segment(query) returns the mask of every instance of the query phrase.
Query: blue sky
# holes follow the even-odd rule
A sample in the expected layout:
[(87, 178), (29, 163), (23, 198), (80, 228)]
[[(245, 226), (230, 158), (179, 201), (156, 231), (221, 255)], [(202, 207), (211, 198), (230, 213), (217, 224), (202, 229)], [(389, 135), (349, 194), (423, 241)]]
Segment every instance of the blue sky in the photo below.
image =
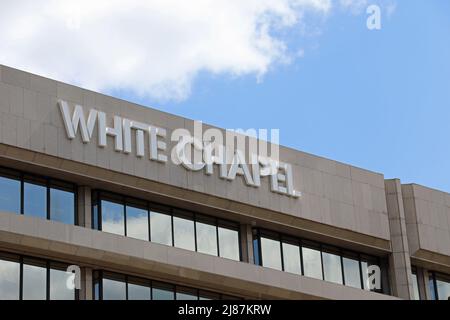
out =
[(370, 32), (366, 27), (366, 13), (355, 15), (348, 12), (336, 12), (320, 23), (321, 34), (314, 36), (290, 35), (289, 44), (294, 47), (304, 48), (304, 57), (288, 65), (277, 66), (266, 74), (261, 82), (256, 82), (254, 76), (236, 78), (229, 76), (213, 76), (204, 72), (194, 83), (191, 96), (182, 102), (164, 102), (123, 94), (121, 96), (162, 110), (227, 128), (280, 128), (280, 144), (382, 173), (388, 178), (399, 178), (405, 183), (414, 182), (450, 192), (450, 2), (438, 0), (404, 0), (397, 2), (395, 13), (389, 18), (382, 16), (382, 30)]
[[(90, 1), (41, 1), (37, 7), (35, 2), (26, 0), (2, 5), (0, 16), (0, 63), (8, 65), (106, 93), (165, 111), (225, 128), (280, 128), (280, 144), (382, 173), (388, 178), (399, 178), (405, 183), (413, 182), (450, 192), (450, 0), (291, 0), (203, 1), (204, 7), (192, 5), (188, 2), (172, 0), (168, 2), (149, 1), (144, 4), (138, 1), (130, 0), (127, 7), (116, 1), (97, 0), (94, 7)], [(379, 4), (382, 9), (382, 30), (372, 31), (367, 30), (365, 8), (370, 4)], [(396, 9), (388, 14), (388, 5)]]

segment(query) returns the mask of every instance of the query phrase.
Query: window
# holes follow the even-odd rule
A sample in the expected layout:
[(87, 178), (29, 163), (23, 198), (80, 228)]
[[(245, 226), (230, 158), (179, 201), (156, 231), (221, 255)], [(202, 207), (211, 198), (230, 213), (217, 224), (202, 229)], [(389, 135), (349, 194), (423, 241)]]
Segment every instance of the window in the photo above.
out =
[(19, 300), (20, 284), (20, 264), (18, 258), (5, 256), (1, 255), (0, 258), (0, 300)]
[(322, 268), (321, 255), (320, 251), (315, 249), (306, 247), (302, 247), (302, 254), (304, 270), (304, 275), (310, 277), (318, 279), (322, 279)]
[(29, 261), (23, 265), (23, 300), (46, 300), (47, 296), (46, 290), (47, 276), (47, 270), (44, 263), (35, 261)]
[(174, 246), (180, 248), (195, 251), (195, 246), (194, 225), (194, 221), (192, 220), (179, 217), (173, 217), (174, 244)]
[(301, 268), (300, 247), (297, 245), (284, 242), (283, 241), (282, 245), (283, 257), (283, 261), (284, 271), (301, 275), (302, 273)]
[(152, 243), (153, 242), (172, 246), (172, 225), (171, 216), (166, 214), (161, 213), (152, 211), (150, 215), (151, 239)]
[(149, 241), (149, 236), (148, 231), (149, 233), (148, 222), (148, 213), (147, 209), (126, 205), (126, 221), (127, 231), (126, 236), (138, 239), (145, 240)]
[(198, 300), (198, 293), (196, 289), (187, 288), (183, 287), (177, 287), (176, 292), (176, 300)]
[(0, 211), (10, 212), (15, 213), (20, 213), (21, 201), (21, 182), (18, 180), (6, 177), (0, 176)]
[(346, 287), (347, 286), (348, 286), (361, 289), (362, 288), (361, 281), (361, 277), (359, 260), (353, 258), (347, 257), (343, 257), (344, 277)]
[(197, 247), (197, 251), (199, 252), (216, 256), (218, 255), (217, 238), (217, 228), (215, 225), (201, 222), (196, 222), (196, 231)]
[(377, 281), (376, 276), (372, 278), (373, 280), (371, 281), (371, 276), (373, 273), (371, 266), (379, 266), (378, 260), (373, 258), (364, 256), (361, 260), (361, 266), (362, 274), (364, 289), (367, 290), (375, 290), (370, 288), (378, 284), (375, 282)]
[(101, 191), (93, 191), (92, 196), (92, 227), (95, 229), (134, 238), (212, 255), (240, 261), (240, 249), (239, 224), (197, 214), (196, 213), (169, 207), (142, 200), (135, 199)]
[(143, 283), (128, 283), (128, 300), (151, 300), (151, 290), (150, 286)]
[(124, 281), (120, 281), (120, 280), (104, 278), (102, 283), (103, 287), (103, 300), (126, 300), (126, 284)]
[(184, 300), (211, 300), (222, 299), (237, 300), (241, 298), (221, 294), (204, 290), (199, 290), (195, 288), (175, 285), (168, 283), (114, 273), (98, 270), (93, 273), (93, 291), (95, 300)]
[(69, 192), (61, 189), (51, 188), (50, 191), (50, 219), (56, 221), (68, 224), (75, 224), (75, 196), (73, 192)]
[(33, 183), (25, 182), (24, 185), (24, 214), (30, 216), (38, 217), (46, 219), (47, 217), (47, 188), (43, 185)]
[(50, 270), (50, 300), (75, 300), (75, 290), (67, 288), (67, 282), (71, 275), (65, 271), (66, 268), (59, 266), (53, 266)]
[(450, 300), (450, 282), (449, 282), (442, 280), (437, 279), (436, 282), (436, 286), (439, 300)]
[(432, 295), (432, 299), (435, 300), (450, 300), (450, 275), (446, 275), (438, 273), (432, 272), (431, 271), (429, 280), (430, 282), (430, 290)]
[(323, 264), (324, 276), (324, 280), (329, 281), (334, 283), (343, 284), (342, 273), (341, 261), (341, 257), (338, 255), (333, 253), (325, 252), (323, 250), (322, 254)]
[[(267, 267), (334, 283), (356, 288), (369, 290), (372, 286), (369, 281), (380, 286), (372, 290), (389, 294), (389, 285), (386, 271), (387, 267), (385, 259), (364, 255), (308, 240), (298, 239), (291, 236), (281, 235), (276, 232), (255, 228), (253, 231), (253, 246), (254, 260), (255, 264)], [(381, 272), (379, 280), (369, 276), (378, 268)], [(377, 268), (371, 268), (371, 266), (376, 266)]]
[(52, 220), (68, 224), (76, 224), (76, 204), (75, 185), (47, 178), (42, 178), (26, 174), (22, 174), (13, 170), (0, 168), (0, 211), (4, 211)]
[(161, 283), (154, 283), (152, 286), (152, 299), (155, 300), (174, 300), (174, 289), (172, 285), (169, 285)]
[(419, 286), (418, 281), (417, 271), (415, 267), (413, 267), (412, 270), (412, 275), (413, 293), (413, 300), (420, 300)]
[(0, 300), (44, 300), (48, 299), (53, 300), (73, 300), (77, 298), (77, 293), (75, 289), (68, 289), (66, 285), (71, 274), (66, 273), (67, 265), (65, 264), (35, 258), (25, 257), (18, 255), (0, 252)]
[(102, 231), (108, 232), (120, 235), (125, 235), (124, 209), (123, 205), (111, 201), (101, 200), (102, 220)]
[(279, 270), (282, 270), (281, 257), (281, 252), (280, 241), (267, 238), (261, 236), (261, 250), (262, 260), (263, 266)]
[(219, 243), (219, 251), (220, 257), (226, 258), (238, 261), (240, 260), (240, 251), (239, 238), (239, 234), (237, 230), (230, 229), (223, 227), (218, 227)]

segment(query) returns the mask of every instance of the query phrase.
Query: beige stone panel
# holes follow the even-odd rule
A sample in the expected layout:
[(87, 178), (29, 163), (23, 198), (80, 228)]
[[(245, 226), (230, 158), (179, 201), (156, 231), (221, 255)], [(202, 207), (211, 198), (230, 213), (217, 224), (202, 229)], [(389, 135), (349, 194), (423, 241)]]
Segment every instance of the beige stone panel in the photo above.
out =
[(1, 127), (2, 132), (1, 133), (2, 142), (6, 144), (13, 145), (17, 145), (17, 125), (18, 117), (14, 115), (10, 114), (2, 113), (0, 121), (2, 122)]
[[(21, 147), (22, 148), (30, 149), (30, 137), (31, 139), (30, 132), (30, 120), (21, 117), (17, 119), (17, 146)], [(57, 138), (55, 134), (55, 139)]]
[(8, 89), (9, 99), (10, 110), (11, 114), (21, 117), (24, 115), (24, 90), (23, 88), (10, 85), (7, 85)]
[(57, 82), (57, 94), (56, 94), (59, 99), (63, 99), (69, 102), (75, 103), (78, 104), (82, 104), (83, 102), (83, 89), (70, 85), (59, 82)]
[(4, 83), (0, 82), (0, 112), (4, 113), (8, 113), (10, 112), (9, 99), (8, 85)]
[(57, 96), (57, 82), (53, 80), (39, 76), (31, 74), (30, 77), (30, 89), (34, 91), (46, 94), (53, 96)]
[(30, 84), (31, 74), (26, 72), (25, 72), (12, 68), (2, 65), (2, 82), (15, 86), (29, 89), (30, 88)]

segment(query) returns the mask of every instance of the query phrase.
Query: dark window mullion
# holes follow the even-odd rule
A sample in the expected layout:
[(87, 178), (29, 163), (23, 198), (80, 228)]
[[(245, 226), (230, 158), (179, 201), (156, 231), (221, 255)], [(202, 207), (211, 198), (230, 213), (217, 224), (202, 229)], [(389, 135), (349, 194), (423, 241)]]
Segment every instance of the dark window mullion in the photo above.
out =
[(50, 300), (50, 263), (48, 260), (46, 263), (46, 300)]
[(198, 245), (197, 244), (197, 231), (196, 233), (197, 225), (196, 227), (197, 223), (196, 215), (195, 212), (193, 216), (194, 228), (194, 242), (195, 252), (197, 252)]
[(217, 218), (215, 219), (216, 235), (216, 240), (217, 252), (217, 256), (220, 257), (220, 250), (219, 233), (219, 223)]
[(19, 261), (19, 267), (20, 271), (19, 278), (19, 300), (23, 300), (23, 258), (24, 257), (20, 256)]
[(304, 276), (304, 271), (303, 252), (302, 248), (303, 248), (302, 244), (302, 240), (299, 240), (299, 245), (300, 255), (301, 271), (301, 275)]
[(320, 252), (321, 263), (322, 273), (322, 280), (325, 280), (324, 266), (323, 257), (323, 247), (321, 244), (319, 248)]
[(51, 198), (50, 191), (49, 180), (46, 180), (46, 212), (47, 220), (50, 220), (50, 204)]

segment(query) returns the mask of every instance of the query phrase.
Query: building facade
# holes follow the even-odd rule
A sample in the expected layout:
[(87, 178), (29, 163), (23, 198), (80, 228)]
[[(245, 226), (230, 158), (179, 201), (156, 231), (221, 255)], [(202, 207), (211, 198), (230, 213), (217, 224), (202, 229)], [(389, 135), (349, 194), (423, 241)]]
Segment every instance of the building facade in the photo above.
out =
[[(228, 164), (197, 165), (171, 161), (176, 141), (170, 140), (176, 130), (195, 131), (193, 121), (0, 65), (0, 299), (325, 299), (448, 299), (450, 295), (450, 194), (413, 184), (403, 185), (398, 179), (386, 180), (383, 175), (280, 146), (276, 171), (262, 175), (262, 161), (248, 167), (235, 158)], [(76, 278), (80, 282), (76, 289), (67, 285), (67, 266), (79, 267)], [(225, 133), (223, 129), (204, 126)]]

